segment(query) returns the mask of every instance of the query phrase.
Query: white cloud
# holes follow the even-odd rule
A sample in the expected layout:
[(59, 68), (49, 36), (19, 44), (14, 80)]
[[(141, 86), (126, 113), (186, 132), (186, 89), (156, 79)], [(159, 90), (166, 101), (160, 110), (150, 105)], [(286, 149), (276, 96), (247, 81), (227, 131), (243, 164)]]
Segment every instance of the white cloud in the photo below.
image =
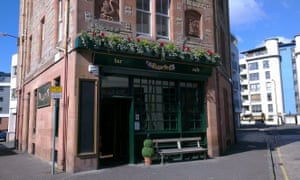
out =
[[(293, 41), (293, 39), (287, 38), (282, 36), (279, 36), (275, 37), (270, 37), (265, 39), (270, 39), (277, 38), (278, 40), (278, 42), (287, 43), (289, 43)], [(263, 41), (256, 46), (256, 47), (260, 47), (265, 46), (265, 40), (263, 40)]]
[(263, 4), (257, 2), (259, 1), (255, 0), (229, 0), (230, 17), (230, 21), (232, 25), (240, 25), (251, 24), (264, 19), (266, 16), (265, 12), (263, 10)]

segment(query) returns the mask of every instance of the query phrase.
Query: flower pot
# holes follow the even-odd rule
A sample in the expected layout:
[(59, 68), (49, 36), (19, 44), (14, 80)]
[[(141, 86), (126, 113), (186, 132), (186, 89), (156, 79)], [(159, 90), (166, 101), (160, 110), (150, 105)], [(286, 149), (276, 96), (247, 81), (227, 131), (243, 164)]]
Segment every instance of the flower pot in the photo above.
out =
[(150, 166), (152, 163), (152, 158), (145, 157), (144, 160), (144, 162), (146, 166)]

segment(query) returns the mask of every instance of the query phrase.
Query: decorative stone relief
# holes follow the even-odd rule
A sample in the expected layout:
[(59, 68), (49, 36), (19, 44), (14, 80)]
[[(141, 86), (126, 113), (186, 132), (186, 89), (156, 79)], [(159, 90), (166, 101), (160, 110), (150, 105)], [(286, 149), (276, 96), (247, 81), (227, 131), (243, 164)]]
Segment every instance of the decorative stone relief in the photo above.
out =
[(132, 7), (127, 5), (126, 5), (124, 9), (125, 10), (125, 14), (131, 16), (132, 16)]
[(187, 10), (185, 14), (185, 25), (186, 31), (185, 31), (187, 36), (189, 36), (200, 37), (201, 29), (200, 22), (201, 24), (201, 17), (200, 13), (197, 12), (192, 10)]
[[(99, 13), (99, 18), (102, 19), (110, 21), (119, 21), (120, 17), (119, 16), (119, 0), (99, 0), (99, 7), (96, 7), (96, 11), (97, 9)], [(98, 4), (97, 2), (96, 4)]]

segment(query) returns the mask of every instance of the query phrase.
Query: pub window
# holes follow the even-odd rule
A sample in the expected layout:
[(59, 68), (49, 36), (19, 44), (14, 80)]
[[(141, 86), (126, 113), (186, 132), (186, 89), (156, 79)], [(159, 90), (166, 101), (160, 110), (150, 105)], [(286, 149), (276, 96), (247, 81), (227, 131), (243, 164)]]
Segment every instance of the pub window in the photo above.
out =
[(90, 153), (94, 153), (95, 151), (95, 114), (94, 115), (95, 101), (96, 97), (95, 96), (95, 82), (90, 80), (80, 80), (79, 85), (79, 103), (78, 107), (79, 111), (78, 122), (78, 152), (79, 154)]
[(183, 131), (192, 130), (198, 130), (204, 127), (205, 120), (204, 113), (204, 107), (203, 102), (204, 104), (203, 88), (204, 87), (197, 83), (186, 82), (182, 82), (181, 84), (180, 82), (181, 104), (181, 111), (182, 129)]
[(134, 78), (134, 92), (135, 110), (135, 114), (139, 117), (140, 129), (144, 131), (151, 130), (175, 130), (178, 128), (177, 119), (177, 97), (175, 87), (175, 81), (159, 80), (150, 79)]

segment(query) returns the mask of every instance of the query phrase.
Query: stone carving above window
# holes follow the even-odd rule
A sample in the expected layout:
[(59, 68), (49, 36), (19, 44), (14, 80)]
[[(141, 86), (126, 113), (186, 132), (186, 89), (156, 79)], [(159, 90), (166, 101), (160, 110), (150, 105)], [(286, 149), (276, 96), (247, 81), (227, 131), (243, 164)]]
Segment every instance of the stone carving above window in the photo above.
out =
[(191, 10), (187, 10), (185, 13), (185, 30), (186, 36), (189, 36), (200, 37), (201, 33), (201, 14), (195, 11)]
[(112, 21), (119, 21), (119, 0), (99, 0), (95, 3), (96, 7), (95, 13), (96, 18), (105, 19), (103, 20)]

